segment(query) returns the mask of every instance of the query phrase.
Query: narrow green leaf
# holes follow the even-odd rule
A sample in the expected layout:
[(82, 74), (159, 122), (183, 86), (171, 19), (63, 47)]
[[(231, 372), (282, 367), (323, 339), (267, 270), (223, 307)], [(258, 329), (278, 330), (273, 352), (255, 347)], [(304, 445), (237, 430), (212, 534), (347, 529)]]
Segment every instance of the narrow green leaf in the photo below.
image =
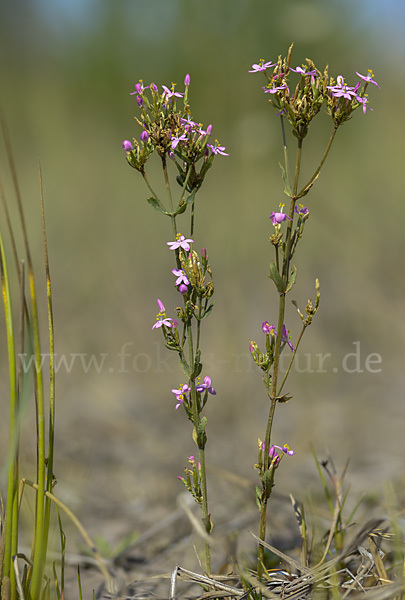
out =
[(206, 425), (207, 425), (207, 419), (206, 417), (202, 417), (202, 418), (199, 425), (198, 426), (197, 431), (198, 435), (201, 435), (203, 433), (204, 433)]
[(174, 216), (184, 213), (186, 209), (188, 204), (192, 204), (195, 198), (195, 195), (198, 189), (194, 189), (191, 193), (185, 200), (183, 198), (182, 202), (177, 208), (174, 214)]
[(274, 261), (271, 261), (270, 266), (270, 273), (269, 277), (273, 280), (280, 294), (284, 293), (285, 289), (284, 282), (281, 276), (280, 275), (278, 270)]
[(293, 266), (291, 272), (290, 278), (286, 288), (286, 293), (288, 293), (291, 289), (292, 287), (295, 283), (297, 274), (297, 270), (295, 266)]
[(212, 302), (205, 311), (201, 318), (202, 319), (208, 316), (212, 310), (214, 305), (214, 301), (212, 301)]
[(203, 366), (201, 363), (197, 363), (195, 367), (193, 373), (193, 379), (198, 377), (201, 374)]
[(282, 178), (284, 182), (285, 186), (284, 192), (287, 196), (291, 197), (292, 193), (291, 194), (291, 189), (289, 183), (286, 171), (284, 167), (280, 162), (279, 164), (282, 174)]
[(261, 499), (262, 489), (258, 486), (256, 484), (255, 489), (255, 495), (256, 503), (259, 509), (260, 511), (262, 507), (261, 504)]
[(197, 188), (195, 188), (186, 199), (186, 203), (190, 204), (191, 203), (194, 201), (197, 190)]
[(196, 366), (200, 364), (201, 352), (201, 351), (199, 348), (196, 352), (195, 357), (195, 364)]
[(170, 213), (164, 209), (162, 205), (160, 203), (154, 196), (147, 198), (147, 200), (148, 204), (154, 208), (154, 209), (167, 215), (171, 214)]
[(213, 525), (210, 513), (207, 517), (203, 517), (202, 520), (204, 526), (208, 534), (212, 531)]
[(183, 369), (187, 379), (190, 379), (191, 377), (190, 367), (182, 354), (183, 353), (179, 353), (180, 362), (181, 362)]
[(176, 216), (180, 214), (184, 213), (187, 207), (187, 205), (188, 204), (184, 203), (175, 211), (174, 216)]

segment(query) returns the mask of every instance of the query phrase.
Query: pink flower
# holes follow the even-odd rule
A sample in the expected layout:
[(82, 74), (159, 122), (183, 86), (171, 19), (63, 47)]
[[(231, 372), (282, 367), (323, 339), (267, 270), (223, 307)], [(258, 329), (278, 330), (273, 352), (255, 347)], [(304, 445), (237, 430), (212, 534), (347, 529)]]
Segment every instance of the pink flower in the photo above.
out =
[(216, 391), (215, 390), (211, 385), (211, 378), (207, 375), (204, 379), (204, 383), (196, 385), (196, 391), (201, 393), (202, 392), (206, 390), (212, 395), (216, 395)]
[(157, 316), (157, 320), (156, 322), (152, 327), (152, 329), (157, 329), (163, 327), (161, 326), (171, 327), (175, 327), (177, 326), (177, 322), (170, 318), (167, 318), (165, 314), (165, 308), (163, 304), (160, 299), (157, 299), (157, 303), (159, 308), (159, 312)]
[(276, 93), (285, 89), (288, 89), (288, 85), (274, 86), (274, 83), (272, 88), (265, 88), (263, 87), (265, 93), (275, 94)]
[(180, 405), (184, 403), (186, 393), (190, 392), (190, 388), (187, 384), (183, 384), (180, 389), (172, 389), (171, 391), (176, 397), (177, 402), (178, 402), (175, 408), (177, 410), (180, 406)]
[(162, 84), (163, 91), (164, 89), (163, 96), (164, 96), (169, 100), (174, 97), (183, 98), (184, 94), (185, 93), (175, 92), (174, 87), (175, 89), (175, 84), (172, 84), (172, 86), (171, 91), (167, 86), (163, 85)]
[(372, 71), (373, 70), (368, 70), (368, 75), (366, 76), (364, 76), (357, 72), (356, 73), (360, 78), (368, 83), (371, 83), (375, 85), (379, 88), (380, 88), (376, 81), (373, 80), (374, 75)]
[(171, 318), (160, 318), (158, 317), (156, 322), (152, 327), (152, 329), (156, 329), (161, 327), (164, 326), (169, 327), (169, 328), (174, 326), (173, 321)]
[(218, 140), (216, 140), (214, 145), (210, 144), (207, 144), (207, 148), (208, 147), (212, 150), (213, 154), (219, 154), (225, 156), (229, 156), (229, 154), (227, 153), (225, 153), (225, 148), (224, 146), (220, 146)]
[(262, 322), (262, 331), (267, 334), (274, 333), (272, 334), (276, 334), (275, 327), (274, 325), (268, 325), (270, 324), (266, 321)]
[(271, 61), (267, 62), (265, 62), (262, 58), (257, 65), (257, 63), (256, 63), (252, 65), (252, 70), (249, 71), (249, 73), (254, 73), (264, 71), (268, 68), (274, 67), (277, 63), (272, 63)]
[(292, 220), (292, 219), (282, 212), (275, 212), (273, 211), (270, 216), (272, 223), (274, 226), (278, 225), (286, 219)]
[(176, 237), (176, 241), (172, 242), (167, 242), (167, 245), (170, 246), (170, 250), (174, 250), (180, 248), (180, 247), (186, 251), (188, 252), (190, 249), (190, 244), (188, 243), (193, 243), (193, 239), (186, 239), (184, 235), (178, 234)]

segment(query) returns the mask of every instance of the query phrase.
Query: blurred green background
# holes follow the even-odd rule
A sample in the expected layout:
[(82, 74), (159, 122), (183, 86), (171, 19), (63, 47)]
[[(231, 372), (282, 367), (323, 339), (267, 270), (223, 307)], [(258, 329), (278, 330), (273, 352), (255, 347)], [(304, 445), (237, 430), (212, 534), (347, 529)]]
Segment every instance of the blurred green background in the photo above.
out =
[[(181, 487), (176, 478), (194, 449), (188, 422), (179, 410), (176, 414), (170, 389), (184, 382), (176, 357), (167, 355), (158, 332), (151, 331), (160, 297), (170, 311), (178, 304), (171, 273), (172, 261), (164, 242), (171, 238), (169, 221), (146, 205), (147, 190), (138, 173), (127, 165), (120, 141), (138, 135), (133, 83), (182, 84), (186, 72), (191, 74), (190, 96), (193, 118), (214, 126), (214, 133), (231, 155), (217, 158), (198, 199), (197, 248), (207, 247), (214, 275), (216, 306), (202, 333), (206, 367), (218, 392), (208, 405), (208, 462), (255, 480), (256, 437), (263, 436), (267, 405), (260, 373), (249, 363), (248, 338), (262, 342), (261, 321), (276, 322), (277, 296), (268, 277), (270, 214), (284, 198), (278, 163), (282, 158), (279, 124), (261, 89), (262, 77), (247, 72), (258, 59), (273, 60), (295, 42), (292, 65), (299, 65), (309, 56), (322, 69), (327, 62), (333, 75), (343, 74), (351, 85), (371, 67), (381, 88), (368, 89), (373, 112), (359, 113), (340, 129), (326, 167), (306, 200), (312, 212), (297, 258), (298, 280), (292, 295), (304, 309), (308, 296), (314, 298), (314, 277), (321, 279), (321, 308), (302, 344), (298, 367), (286, 388), (295, 398), (277, 411), (273, 442), (289, 443), (298, 454), (279, 471), (280, 491), (298, 494), (316, 474), (308, 446), (312, 442), (322, 458), (329, 450), (339, 468), (351, 457), (350, 478), (356, 490), (381, 486), (381, 481), (403, 474), (404, 373), (403, 247), (402, 190), (404, 77), (403, 5), (399, 2), (360, 0), (298, 0), (278, 3), (265, 0), (79, 0), (75, 2), (17, 0), (0, 5), (0, 36), (1, 105), (12, 141), (39, 281), (43, 285), (37, 160), (42, 166), (58, 355), (106, 355), (102, 369), (83, 369), (78, 358), (71, 370), (61, 368), (57, 380), (57, 454), (55, 466), (59, 494), (82, 516), (92, 533), (118, 509), (117, 536), (137, 517), (140, 506), (172, 506)], [(329, 136), (330, 122), (320, 115), (304, 145), (303, 180), (315, 168)], [(14, 201), (4, 148), (0, 149), (1, 173), (9, 200)], [(365, 359), (375, 352), (381, 356), (380, 373), (365, 369)], [(286, 322), (294, 337), (299, 333), (299, 320), (291, 307)], [(232, 508), (232, 486), (221, 493), (215, 502)], [(2, 413), (7, 414), (7, 368), (3, 366)], [(7, 437), (7, 418), (0, 423), (3, 452)], [(331, 353), (319, 373), (317, 354)], [(45, 297), (42, 286), (42, 315), (46, 328)], [(359, 349), (361, 362), (346, 356)], [(5, 364), (6, 346), (2, 340), (0, 354)]]

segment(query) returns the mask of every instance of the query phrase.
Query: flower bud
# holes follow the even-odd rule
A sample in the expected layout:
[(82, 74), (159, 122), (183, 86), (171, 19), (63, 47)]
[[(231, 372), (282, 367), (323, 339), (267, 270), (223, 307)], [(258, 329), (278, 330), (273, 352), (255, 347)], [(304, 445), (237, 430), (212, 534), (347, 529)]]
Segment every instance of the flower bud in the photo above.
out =
[(129, 152), (133, 150), (133, 146), (131, 142), (128, 140), (124, 140), (122, 143), (122, 145), (123, 149), (127, 152)]
[(144, 129), (140, 135), (140, 137), (141, 141), (146, 142), (148, 141), (149, 137), (149, 133), (145, 130)]

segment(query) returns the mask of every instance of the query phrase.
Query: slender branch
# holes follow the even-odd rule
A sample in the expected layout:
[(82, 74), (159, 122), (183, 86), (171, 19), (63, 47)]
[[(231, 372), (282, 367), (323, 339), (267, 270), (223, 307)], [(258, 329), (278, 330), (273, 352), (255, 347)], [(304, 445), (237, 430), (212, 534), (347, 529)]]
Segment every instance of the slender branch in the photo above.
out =
[(169, 201), (169, 206), (172, 225), (173, 235), (175, 239), (177, 234), (176, 221), (174, 214), (173, 202), (170, 184), (167, 168), (166, 158), (164, 155), (162, 158), (162, 164), (166, 189)]
[(288, 366), (279, 389), (278, 388), (277, 396), (279, 397), (287, 378), (292, 366), (295, 356), (304, 333), (308, 325), (304, 324), (297, 341)]
[(298, 199), (305, 195), (309, 189), (313, 184), (317, 178), (321, 170), (330, 150), (336, 134), (339, 125), (335, 124), (326, 149), (324, 154), (318, 167), (308, 182), (301, 190), (298, 194), (296, 194), (297, 199)]
[(158, 201), (161, 206), (163, 207), (163, 206), (157, 195), (151, 186), (151, 185), (148, 179), (145, 171), (144, 170), (141, 172), (144, 180), (148, 188), (152, 194), (154, 198)]
[(190, 177), (192, 171), (192, 167), (193, 166), (189, 165), (185, 179), (182, 187), (182, 191), (180, 197), (179, 203), (178, 204), (178, 208), (182, 202), (183, 201), (185, 196), (186, 190)]
[(298, 182), (300, 171), (301, 164), (302, 146), (303, 140), (299, 138), (298, 142), (297, 153), (295, 170), (294, 179), (293, 190), (292, 194), (294, 198), (295, 197), (297, 193), (298, 186)]
[(288, 158), (288, 150), (286, 138), (285, 128), (283, 115), (280, 115), (280, 119), (282, 132), (283, 144), (284, 160), (286, 176), (287, 176), (287, 181), (289, 181), (289, 177)]

